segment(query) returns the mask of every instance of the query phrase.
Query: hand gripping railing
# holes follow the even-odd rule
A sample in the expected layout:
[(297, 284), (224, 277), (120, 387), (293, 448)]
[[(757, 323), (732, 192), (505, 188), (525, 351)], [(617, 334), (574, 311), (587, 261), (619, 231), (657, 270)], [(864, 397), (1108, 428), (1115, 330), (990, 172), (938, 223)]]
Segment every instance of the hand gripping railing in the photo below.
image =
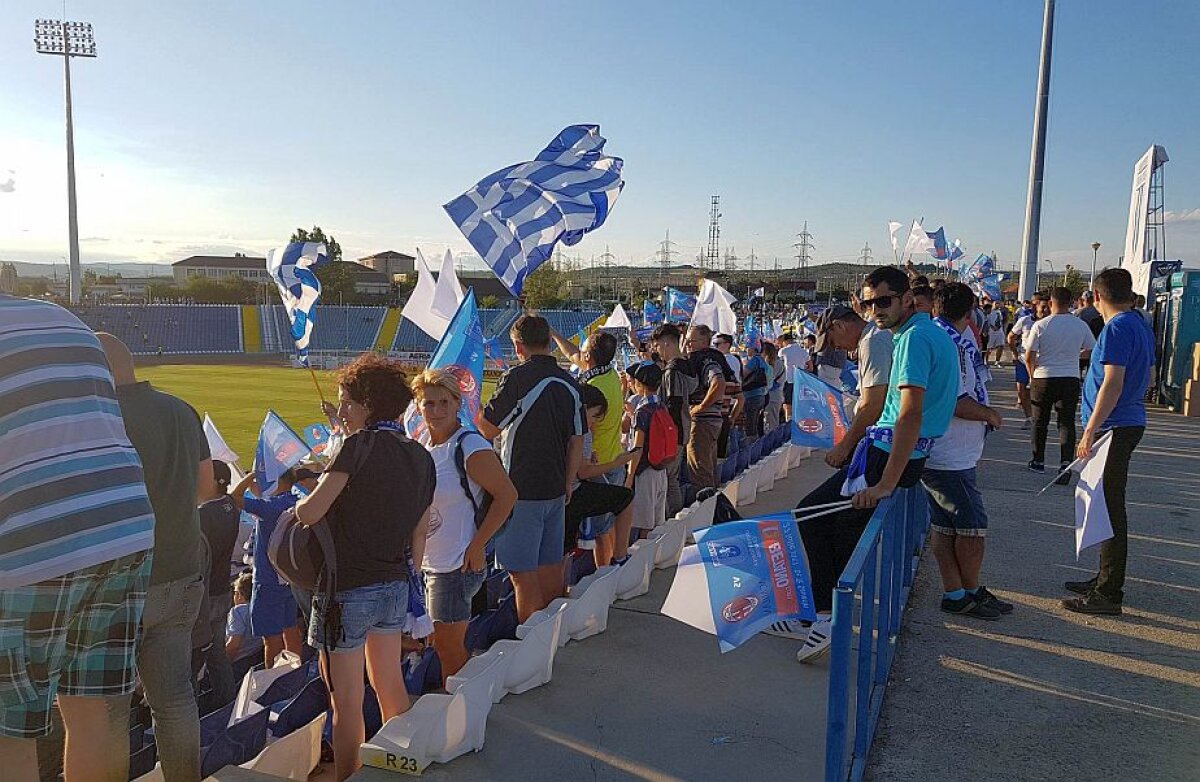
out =
[[(831, 639), (831, 657), (827, 712), (825, 780), (829, 782), (861, 781), (881, 709), (890, 668), (894, 658), (904, 608), (911, 588), (929, 524), (927, 498), (921, 485), (898, 491), (876, 508), (834, 590)], [(851, 712), (852, 669), (854, 706)], [(857, 629), (857, 649), (852, 648)], [(856, 608), (856, 593), (861, 597)]]

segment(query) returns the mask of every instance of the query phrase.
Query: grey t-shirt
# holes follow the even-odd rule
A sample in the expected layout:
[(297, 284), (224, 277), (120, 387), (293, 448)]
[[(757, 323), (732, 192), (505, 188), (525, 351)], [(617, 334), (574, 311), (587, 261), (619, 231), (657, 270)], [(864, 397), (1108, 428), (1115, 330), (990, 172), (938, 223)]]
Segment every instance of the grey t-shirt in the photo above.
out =
[(880, 329), (872, 323), (868, 322), (861, 335), (857, 348), (859, 375), (859, 389), (864, 388), (888, 385), (891, 369), (894, 347), (894, 341), (892, 332)]

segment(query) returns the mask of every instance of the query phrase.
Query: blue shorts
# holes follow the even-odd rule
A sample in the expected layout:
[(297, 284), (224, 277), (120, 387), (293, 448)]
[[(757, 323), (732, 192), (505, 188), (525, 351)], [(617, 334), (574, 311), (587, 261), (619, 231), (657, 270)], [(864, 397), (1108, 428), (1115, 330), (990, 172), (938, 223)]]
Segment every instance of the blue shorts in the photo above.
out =
[(563, 544), (565, 532), (565, 496), (548, 500), (518, 500), (509, 519), (496, 537), (496, 560), (499, 567), (512, 572), (532, 572), (542, 566), (560, 564), (563, 559)]
[(935, 531), (948, 536), (984, 537), (988, 524), (981, 494), (976, 487), (976, 470), (945, 471), (926, 468), (922, 474), (921, 481), (930, 499), (931, 526)]
[[(594, 541), (612, 530), (615, 524), (615, 515), (609, 513), (597, 516), (590, 516), (584, 519), (580, 527), (579, 542), (579, 548), (591, 549), (595, 547)], [(619, 467), (591, 481), (623, 487), (627, 473), (625, 467)]]
[(250, 622), (252, 634), (257, 637), (279, 636), (284, 630), (298, 627), (298, 606), (289, 587), (254, 584), (250, 604)]
[(1016, 383), (1021, 384), (1028, 385), (1030, 381), (1030, 377), (1026, 365), (1022, 362), (1018, 361), (1015, 365), (1015, 379)]
[[(393, 581), (380, 583), (338, 592), (334, 599), (340, 605), (341, 621), (340, 631), (328, 640), (331, 652), (353, 651), (365, 645), (369, 633), (398, 633), (404, 630), (408, 609), (408, 581)], [(326, 637), (320, 616), (325, 612), (325, 597), (319, 595), (314, 598), (314, 609), (309, 628), (309, 644), (323, 650)]]
[(472, 599), (485, 582), (485, 572), (465, 572), (460, 569), (444, 573), (436, 573), (427, 571), (423, 573), (426, 592), (426, 606), (428, 614), (434, 622), (449, 623), (465, 622), (471, 619)]

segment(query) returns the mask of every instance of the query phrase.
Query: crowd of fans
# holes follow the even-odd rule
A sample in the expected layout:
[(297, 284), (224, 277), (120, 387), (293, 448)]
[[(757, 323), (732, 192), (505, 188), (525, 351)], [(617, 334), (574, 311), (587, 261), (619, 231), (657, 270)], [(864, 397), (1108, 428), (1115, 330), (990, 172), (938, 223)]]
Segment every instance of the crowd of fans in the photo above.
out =
[[(1115, 535), (1103, 548), (1098, 578), (1065, 586), (1080, 595), (1063, 606), (1087, 613), (1120, 613), (1125, 554), (1124, 490), (1130, 456), (1141, 437), (1153, 339), (1134, 306), (1127, 272), (1107, 269), (1073, 316), (1070, 293), (1059, 287), (1010, 317), (999, 303), (981, 302), (964, 283), (914, 280), (892, 266), (870, 273), (851, 306), (831, 305), (802, 330), (766, 339), (713, 333), (707, 326), (658, 325), (637, 348), (639, 360), (618, 371), (619, 339), (601, 330), (576, 346), (535, 314), (520, 316), (509, 333), (519, 358), (472, 422), (464, 425), (461, 384), (453, 373), (430, 368), (410, 378), (395, 362), (367, 353), (338, 371), (338, 401), (323, 408), (342, 440), (325, 463), (305, 462), (263, 487), (254, 471), (235, 483), (230, 466), (212, 459), (198, 415), (187, 403), (137, 379), (129, 348), (52, 304), (8, 298), (0, 302), (0, 577), (0, 763), (16, 779), (38, 778), (32, 739), (48, 734), (55, 705), (67, 730), (63, 766), (66, 778), (125, 778), (127, 717), (131, 697), (144, 699), (152, 713), (163, 774), (170, 780), (199, 779), (199, 691), (213, 703), (228, 703), (249, 666), (319, 650), (322, 674), (331, 684), (333, 762), (337, 780), (352, 774), (365, 733), (363, 702), (369, 681), (385, 721), (411, 706), (399, 662), (413, 642), (413, 602), (424, 603), (444, 678), (455, 673), (470, 659), (465, 637), (489, 569), (508, 572), (519, 622), (566, 594), (570, 564), (585, 550), (597, 568), (626, 561), (630, 544), (682, 508), (687, 492), (717, 486), (721, 460), (735, 438), (752, 442), (789, 418), (795, 373), (804, 370), (839, 386), (850, 361), (858, 398), (849, 432), (824, 458), (838, 472), (799, 502), (800, 511), (851, 497), (853, 507), (800, 523), (819, 613), (829, 611), (833, 588), (875, 506), (896, 489), (923, 484), (932, 504), (933, 548), (944, 583), (943, 611), (994, 620), (1013, 609), (986, 589), (981, 577), (987, 517), (974, 474), (988, 433), (1003, 421), (987, 396), (988, 355), (1012, 347), (1033, 439), (1030, 469), (1042, 471), (1049, 412), (1058, 411), (1062, 463), (1088, 452), (1104, 431), (1115, 438), (1104, 485)], [(337, 593), (306, 593), (283, 582), (268, 556), (272, 533), (292, 515), (302, 525), (328, 524), (336, 552)], [(800, 660), (817, 660), (829, 647), (829, 622), (779, 622), (770, 632), (802, 641)], [(425, 424), (422, 441), (409, 440), (399, 422), (412, 401)], [(242, 563), (243, 512), (253, 518), (249, 563)], [(1073, 411), (1082, 398), (1085, 426), (1077, 444)], [(559, 366), (556, 347), (575, 371)]]

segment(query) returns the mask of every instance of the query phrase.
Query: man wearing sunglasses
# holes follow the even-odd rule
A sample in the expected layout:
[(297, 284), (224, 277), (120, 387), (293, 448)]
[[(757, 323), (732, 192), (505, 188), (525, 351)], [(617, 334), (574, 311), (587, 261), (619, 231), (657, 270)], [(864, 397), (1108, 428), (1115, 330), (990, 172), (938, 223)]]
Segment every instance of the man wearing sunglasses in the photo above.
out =
[[(894, 334), (893, 357), (883, 409), (876, 424), (867, 429), (848, 465), (843, 467), (799, 503), (797, 510), (852, 498), (852, 508), (799, 523), (811, 571), (817, 613), (828, 614), (832, 604), (832, 592), (876, 506), (896, 489), (917, 485), (935, 440), (946, 432), (953, 416), (960, 386), (958, 350), (946, 332), (934, 324), (929, 314), (917, 311), (907, 275), (898, 268), (887, 266), (874, 270), (863, 280), (861, 312), (879, 328)], [(797, 657), (801, 662), (812, 662), (829, 651), (830, 621), (825, 619), (811, 625)], [(772, 628), (772, 634), (800, 637), (794, 628)]]

